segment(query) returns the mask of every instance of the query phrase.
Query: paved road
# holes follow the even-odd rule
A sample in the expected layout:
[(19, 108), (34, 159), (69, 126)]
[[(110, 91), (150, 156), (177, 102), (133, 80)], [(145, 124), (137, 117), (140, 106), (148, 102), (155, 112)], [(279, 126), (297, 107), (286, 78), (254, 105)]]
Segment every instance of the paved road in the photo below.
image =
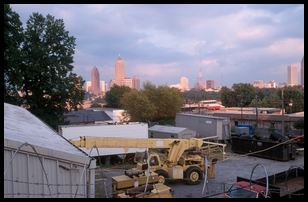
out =
[[(272, 160), (249, 156), (241, 156), (238, 154), (231, 153), (228, 152), (229, 159), (222, 161), (218, 161), (216, 165), (216, 175), (214, 179), (209, 179), (208, 184), (205, 195), (211, 195), (217, 193), (223, 192), (223, 190), (227, 190), (236, 180), (237, 176), (243, 177), (249, 179), (253, 168), (256, 164), (261, 164), (265, 166), (267, 171), (268, 175), (270, 175), (287, 170), (292, 166), (297, 166), (304, 167), (304, 158), (303, 154), (297, 155), (295, 160), (283, 162)], [(202, 197), (203, 180), (199, 185), (188, 185), (181, 181), (177, 182), (168, 182), (167, 186), (171, 186), (174, 191), (174, 198), (198, 198)], [(123, 169), (104, 169), (103, 176), (107, 178), (106, 186), (108, 190), (108, 195), (111, 196), (111, 177), (114, 176), (123, 174)], [(257, 167), (253, 175), (253, 179), (265, 177), (264, 171), (262, 167)]]

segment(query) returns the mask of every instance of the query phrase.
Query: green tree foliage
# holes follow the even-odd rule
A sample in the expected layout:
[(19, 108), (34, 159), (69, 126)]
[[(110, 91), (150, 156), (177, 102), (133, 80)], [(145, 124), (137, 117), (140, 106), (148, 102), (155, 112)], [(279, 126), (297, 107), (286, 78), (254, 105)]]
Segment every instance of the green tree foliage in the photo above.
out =
[(233, 84), (232, 89), (234, 92), (235, 97), (236, 95), (236, 106), (241, 107), (245, 107), (249, 106), (252, 101), (256, 96), (256, 92), (254, 87), (250, 84), (244, 83), (240, 83), (236, 84)]
[(139, 91), (135, 90), (132, 90), (125, 93), (124, 94), (122, 99), (121, 100), (121, 106), (126, 110), (130, 117), (131, 122), (132, 121), (138, 121), (147, 122), (151, 120), (155, 112), (155, 108), (153, 104), (149, 101), (148, 97), (143, 93)]
[[(304, 111), (304, 90), (301, 88), (295, 86), (291, 87), (292, 86), (288, 86), (283, 88), (284, 92), (283, 94), (284, 106), (287, 114), (288, 113), (293, 113), (297, 112)], [(279, 90), (278, 93), (281, 97), (281, 90)]]
[(22, 55), (21, 48), (24, 40), (22, 24), (17, 13), (11, 10), (10, 6), (4, 3), (4, 48), (4, 101), (13, 104), (18, 104), (22, 101), (18, 95), (18, 91), (22, 83), (20, 74), (22, 70), (21, 66), (22, 62)]
[[(82, 102), (84, 94), (82, 87), (84, 83), (83, 79), (72, 72), (73, 68), (72, 64), (75, 45), (75, 38), (68, 33), (65, 29), (64, 23), (62, 19), (56, 19), (50, 15), (44, 16), (38, 13), (33, 13), (27, 22), (26, 29), (22, 32), (17, 28), (19, 24), (15, 13), (14, 15), (8, 6), (4, 14), (7, 25), (15, 24), (15, 31), (9, 31), (13, 26), (8, 26), (7, 31), (8, 35), (5, 38), (7, 55), (6, 59), (4, 88), (6, 88), (5, 93), (5, 102), (26, 106), (32, 113), (36, 115), (51, 126), (55, 128), (59, 123), (63, 123), (63, 113), (78, 107)], [(21, 39), (17, 49), (20, 54), (16, 54), (10, 49), (14, 49), (18, 45), (10, 43), (11, 37), (15, 38), (14, 33)], [(13, 20), (8, 16), (14, 16)], [(20, 92), (20, 97), (17, 93)]]
[(153, 119), (154, 120), (156, 120), (174, 118), (177, 112), (179, 112), (183, 103), (183, 99), (179, 90), (174, 88), (170, 88), (167, 86), (160, 86), (156, 87), (153, 85), (149, 83), (148, 83), (144, 85), (144, 89), (143, 91), (150, 101), (155, 107), (155, 113)]
[(121, 108), (121, 104), (120, 101), (125, 93), (130, 91), (131, 90), (130, 88), (126, 86), (122, 86), (114, 85), (115, 86), (111, 87), (110, 91), (107, 92), (104, 98), (106, 102), (108, 107), (117, 108)]
[(221, 97), (222, 106), (223, 105), (226, 107), (234, 107), (238, 105), (234, 91), (233, 91), (230, 89), (226, 87), (222, 87), (220, 91)]
[(182, 93), (183, 95), (183, 99), (184, 97), (185, 102), (189, 103), (190, 102), (197, 102), (202, 100), (206, 100), (207, 98), (206, 92), (204, 90), (196, 89), (194, 89), (194, 88), (190, 90)]
[(222, 87), (221, 92), (220, 90), (222, 104), (227, 107), (246, 107), (250, 105), (254, 98), (255, 100), (256, 96), (256, 91), (254, 87), (250, 84), (243, 83), (239, 83), (237, 84), (233, 84), (232, 89), (230, 89), (226, 87)]
[(127, 110), (133, 121), (162, 121), (162, 119), (164, 123), (170, 122), (169, 119), (174, 119), (177, 112), (181, 111), (181, 108), (183, 101), (180, 91), (174, 88), (170, 88), (166, 86), (160, 86), (156, 87), (156, 86), (150, 83), (146, 83), (144, 86), (144, 90), (140, 91), (136, 91), (134, 90), (130, 92), (124, 94), (123, 98), (121, 99), (121, 103), (124, 109)]

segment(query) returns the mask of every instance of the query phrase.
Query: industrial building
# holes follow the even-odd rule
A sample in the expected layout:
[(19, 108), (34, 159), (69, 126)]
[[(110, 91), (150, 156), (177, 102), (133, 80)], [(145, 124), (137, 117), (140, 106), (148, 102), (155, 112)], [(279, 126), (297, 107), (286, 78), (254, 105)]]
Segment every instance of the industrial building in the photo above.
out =
[(196, 137), (196, 131), (191, 130), (186, 128), (181, 127), (177, 127), (160, 125), (155, 125), (149, 128), (149, 138), (174, 138), (187, 139)]
[(94, 197), (95, 191), (95, 172), (96, 162), (80, 149), (58, 134), (42, 121), (25, 109), (11, 104), (4, 103), (4, 198), (14, 198), (18, 197), (27, 198), (40, 198), (44, 197), (57, 198), (70, 198), (81, 197), (83, 198)]
[(226, 140), (230, 138), (231, 127), (230, 126), (230, 119), (225, 117), (219, 117), (202, 115), (198, 114), (184, 113), (177, 113), (175, 122), (177, 127), (183, 127), (196, 131), (196, 136), (202, 138), (217, 136), (218, 140)]

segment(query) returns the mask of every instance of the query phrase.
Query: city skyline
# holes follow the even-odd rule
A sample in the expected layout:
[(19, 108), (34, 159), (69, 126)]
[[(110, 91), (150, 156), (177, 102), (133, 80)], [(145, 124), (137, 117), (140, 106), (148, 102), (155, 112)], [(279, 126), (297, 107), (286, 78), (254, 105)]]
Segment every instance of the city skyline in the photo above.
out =
[(114, 78), (114, 59), (119, 53), (125, 58), (127, 75), (136, 75), (140, 78), (140, 82), (149, 81), (158, 85), (177, 83), (180, 76), (185, 75), (189, 80), (190, 89), (197, 83), (199, 70), (201, 69), (205, 80), (215, 80), (215, 85), (219, 86), (224, 85), (229, 87), (234, 83), (244, 82), (250, 83), (256, 80), (287, 82), (287, 76), (286, 65), (295, 64), (299, 66), (304, 53), (304, 5), (298, 5), (148, 5), (24, 5), (20, 4), (11, 6), (20, 16), (24, 26), (32, 12), (38, 12), (47, 15), (48, 13), (64, 20), (66, 28), (72, 36), (76, 37), (76, 49), (74, 57), (74, 71), (86, 80), (90, 80), (89, 73), (94, 65), (98, 68), (101, 79), (107, 82)]

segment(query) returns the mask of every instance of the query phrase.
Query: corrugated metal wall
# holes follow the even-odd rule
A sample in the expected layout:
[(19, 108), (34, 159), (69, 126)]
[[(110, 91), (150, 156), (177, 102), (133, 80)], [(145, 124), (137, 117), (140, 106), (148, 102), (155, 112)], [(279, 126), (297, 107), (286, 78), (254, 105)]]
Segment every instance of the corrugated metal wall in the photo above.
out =
[(51, 190), (51, 196), (47, 183), (39, 158), (34, 154), (19, 151), (10, 165), (9, 163), (12, 158), (15, 151), (5, 148), (4, 151), (4, 170), (9, 165), (6, 175), (4, 177), (4, 197), (7, 198), (17, 197), (28, 198), (34, 198), (49, 197), (69, 198), (74, 197), (77, 187), (79, 183), (81, 184), (78, 189), (77, 197), (87, 197), (86, 177), (87, 173), (85, 172), (83, 177), (81, 183), (79, 181), (84, 168), (84, 165), (58, 159), (51, 157), (41, 157), (48, 179), (48, 183)]
[(176, 116), (176, 126), (179, 127), (183, 127), (188, 128), (197, 132), (197, 136), (204, 138), (204, 137), (217, 136), (218, 136), (219, 139), (222, 139), (222, 135), (220, 130), (218, 134), (217, 127), (217, 122), (222, 122), (222, 120), (212, 119), (205, 117), (200, 117), (190, 116), (178, 114)]

